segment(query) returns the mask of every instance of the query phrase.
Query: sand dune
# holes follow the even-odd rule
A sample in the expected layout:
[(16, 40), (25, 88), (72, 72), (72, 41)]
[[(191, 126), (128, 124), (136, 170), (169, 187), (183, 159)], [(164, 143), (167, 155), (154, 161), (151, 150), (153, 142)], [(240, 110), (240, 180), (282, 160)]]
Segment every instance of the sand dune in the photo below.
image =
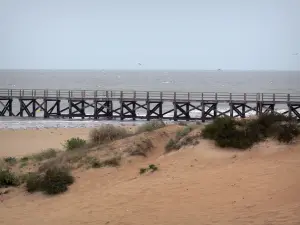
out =
[[(4, 196), (0, 205), (0, 224), (11, 225), (53, 224), (66, 225), (86, 224), (95, 225), (101, 224), (120, 225), (151, 225), (155, 224), (164, 225), (181, 225), (186, 224), (193, 225), (206, 224), (231, 225), (250, 224), (265, 225), (300, 224), (300, 183), (298, 179), (300, 175), (300, 144), (294, 144), (290, 146), (281, 145), (271, 142), (263, 143), (254, 147), (251, 151), (241, 152), (219, 150), (212, 143), (203, 140), (197, 145), (164, 155), (163, 148), (166, 138), (157, 130), (155, 142), (155, 149), (150, 157), (130, 161), (117, 168), (92, 169), (85, 171), (75, 171), (76, 181), (67, 193), (53, 197), (46, 197), (41, 194), (29, 194), (17, 188), (11, 193)], [(159, 171), (150, 174), (138, 175), (139, 168), (154, 163), (159, 166)], [(48, 137), (41, 132), (37, 132), (31, 137), (27, 136), (26, 140), (28, 145), (36, 139), (47, 140)], [(53, 137), (60, 137), (61, 129), (53, 132), (52, 144), (58, 144), (60, 140)], [(9, 137), (14, 138), (14, 133)]]

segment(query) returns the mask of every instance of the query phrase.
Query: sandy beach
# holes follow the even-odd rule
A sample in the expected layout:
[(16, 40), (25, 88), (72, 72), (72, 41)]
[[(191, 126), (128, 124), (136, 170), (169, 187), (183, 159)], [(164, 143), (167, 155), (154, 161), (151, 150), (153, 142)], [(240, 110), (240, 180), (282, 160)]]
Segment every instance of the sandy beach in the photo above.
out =
[[(76, 182), (72, 185), (67, 193), (53, 197), (48, 197), (39, 193), (30, 195), (21, 189), (15, 189), (9, 194), (3, 196), (0, 205), (0, 224), (11, 225), (53, 224), (66, 225), (86, 224), (95, 225), (101, 224), (120, 225), (148, 225), (152, 224), (167, 225), (178, 225), (187, 224), (192, 225), (207, 224), (238, 225), (242, 224), (261, 225), (300, 225), (300, 184), (297, 180), (300, 176), (300, 143), (287, 146), (270, 142), (262, 143), (254, 147), (252, 151), (238, 152), (227, 150), (220, 150), (209, 141), (203, 140), (196, 146), (191, 146), (169, 154), (163, 154), (163, 148), (170, 135), (174, 134), (179, 127), (172, 126), (148, 135), (154, 142), (154, 149), (149, 157), (134, 160), (117, 168), (90, 169), (85, 171), (75, 171)], [(74, 136), (87, 138), (90, 129), (47, 129), (43, 130), (0, 130), (0, 141), (2, 145), (1, 156), (20, 156), (36, 152), (49, 147), (55, 147), (60, 148), (63, 141)], [(156, 173), (139, 176), (139, 168), (154, 163), (160, 167)]]
[(0, 130), (0, 140), (1, 146), (0, 157), (15, 156), (22, 156), (38, 152), (44, 150), (48, 148), (62, 148), (62, 144), (68, 139), (74, 137), (79, 137), (87, 140), (89, 134), (90, 128), (50, 128), (48, 129), (38, 129), (16, 130)]

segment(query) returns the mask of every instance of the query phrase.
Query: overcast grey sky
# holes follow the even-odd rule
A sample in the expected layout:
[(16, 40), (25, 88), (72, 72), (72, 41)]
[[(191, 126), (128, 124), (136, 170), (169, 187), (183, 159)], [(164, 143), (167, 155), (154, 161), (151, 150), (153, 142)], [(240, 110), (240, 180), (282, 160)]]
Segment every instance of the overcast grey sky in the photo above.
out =
[(296, 55), (300, 50), (300, 0), (147, 0), (0, 0), (0, 69), (203, 69), (207, 70), (221, 68), (225, 69), (252, 70), (300, 70), (300, 54)]

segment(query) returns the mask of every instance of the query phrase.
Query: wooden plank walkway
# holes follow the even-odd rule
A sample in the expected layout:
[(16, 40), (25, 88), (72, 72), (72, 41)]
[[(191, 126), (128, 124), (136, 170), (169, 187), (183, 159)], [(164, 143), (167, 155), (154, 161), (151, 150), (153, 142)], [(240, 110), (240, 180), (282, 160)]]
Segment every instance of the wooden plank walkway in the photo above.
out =
[(95, 90), (55, 90), (33, 89), (0, 89), (0, 116), (37, 117), (41, 115), (45, 118), (91, 118), (95, 119), (104, 118), (108, 119), (117, 118), (122, 120), (127, 119), (145, 119), (149, 120), (154, 119), (189, 120), (198, 120), (205, 121), (226, 115), (228, 116), (245, 118), (250, 113), (258, 115), (265, 113), (274, 113), (277, 105), (284, 105), (286, 109), (282, 114), (295, 117), (300, 121), (300, 94), (284, 93), (239, 93), (205, 92), (185, 92), (131, 91)]

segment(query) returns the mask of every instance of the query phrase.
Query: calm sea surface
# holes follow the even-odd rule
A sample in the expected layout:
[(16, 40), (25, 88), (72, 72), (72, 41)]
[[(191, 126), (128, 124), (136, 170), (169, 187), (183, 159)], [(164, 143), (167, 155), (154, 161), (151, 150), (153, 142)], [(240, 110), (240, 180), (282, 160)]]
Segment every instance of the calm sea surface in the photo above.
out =
[(166, 91), (185, 91), (208, 92), (249, 92), (253, 93), (260, 92), (284, 93), (288, 92), (295, 93), (300, 93), (300, 71), (293, 72), (285, 71), (272, 72), (264, 71), (170, 71), (79, 71), (21, 71), (0, 71), (0, 88), (33, 89), (33, 88), (42, 89), (46, 88), (51, 89), (98, 89), (131, 90), (138, 90), (149, 91), (153, 90)]
[[(179, 91), (212, 92), (223, 92), (242, 93), (246, 92), (255, 93), (295, 93), (300, 94), (300, 71), (203, 71), (110, 71), (106, 70), (96, 71), (74, 71), (34, 70), (30, 71), (18, 70), (0, 70), (0, 88), (25, 89), (61, 89), (114, 90), (159, 91)], [(0, 128), (17, 128), (40, 127), (81, 127), (94, 126), (99, 122), (53, 120), (33, 119), (0, 118)]]

